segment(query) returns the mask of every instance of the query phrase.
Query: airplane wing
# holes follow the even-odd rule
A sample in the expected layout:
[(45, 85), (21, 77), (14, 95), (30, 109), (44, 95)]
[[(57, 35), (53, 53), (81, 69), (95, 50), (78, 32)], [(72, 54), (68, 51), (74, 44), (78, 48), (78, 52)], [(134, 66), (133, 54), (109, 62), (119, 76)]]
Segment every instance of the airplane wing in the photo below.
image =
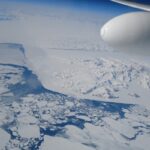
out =
[(111, 0), (111, 1), (122, 4), (128, 6), (135, 8), (142, 9), (140, 10), (150, 11), (150, 5), (142, 4), (128, 0)]

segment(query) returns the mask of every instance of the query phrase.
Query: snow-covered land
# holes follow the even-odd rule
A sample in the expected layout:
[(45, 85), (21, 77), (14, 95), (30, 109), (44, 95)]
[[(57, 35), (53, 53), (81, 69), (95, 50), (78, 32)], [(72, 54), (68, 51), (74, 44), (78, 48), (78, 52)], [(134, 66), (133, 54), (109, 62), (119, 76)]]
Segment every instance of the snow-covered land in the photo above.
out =
[(150, 144), (150, 82), (150, 61), (149, 56), (142, 56), (138, 58), (134, 56), (114, 51), (99, 39), (99, 26), (104, 20), (98, 21), (100, 17), (94, 13), (90, 14), (84, 14), (62, 9), (62, 13), (46, 6), (44, 8), (26, 5), (20, 6), (19, 4), (13, 5), (6, 5), (4, 4), (0, 6), (0, 69), (0, 149), (5, 150), (17, 150), (21, 149), (34, 150), (58, 150), (62, 149), (95, 150), (107, 150), (111, 149), (118, 150), (149, 150)]
[[(28, 57), (30, 59), (34, 69), (40, 80), (46, 88), (70, 95), (80, 98), (90, 98), (99, 100), (103, 100), (117, 102), (141, 104), (146, 106), (150, 106), (150, 99), (149, 101), (150, 93), (150, 66), (145, 64), (140, 63), (136, 60), (132, 60), (130, 56), (124, 56), (125, 58), (121, 60), (121, 54), (116, 56), (111, 52), (97, 52), (81, 51), (76, 50), (73, 51), (48, 49), (46, 50), (42, 50), (36, 55)], [(42, 57), (46, 58), (42, 62), (38, 61)], [(39, 55), (41, 52), (43, 55)]]

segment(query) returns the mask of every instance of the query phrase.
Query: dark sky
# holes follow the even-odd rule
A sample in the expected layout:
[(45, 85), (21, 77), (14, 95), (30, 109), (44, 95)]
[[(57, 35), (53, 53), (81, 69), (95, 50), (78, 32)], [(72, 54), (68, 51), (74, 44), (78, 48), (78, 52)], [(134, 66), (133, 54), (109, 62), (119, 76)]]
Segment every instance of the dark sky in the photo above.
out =
[[(76, 8), (83, 9), (84, 11), (84, 9), (97, 11), (101, 11), (110, 12), (112, 11), (117, 13), (117, 11), (121, 13), (123, 13), (132, 11), (136, 10), (134, 11), (138, 10), (127, 6), (122, 5), (112, 2), (109, 0), (0, 0), (1, 1), (8, 1), (13, 2), (11, 1), (23, 2), (27, 2), (37, 4), (35, 3), (40, 4), (52, 5), (67, 6), (65, 7), (70, 6)], [(140, 2), (138, 3), (150, 4), (150, 0), (131, 0), (133, 1)]]
[[(67, 4), (82, 5), (96, 5), (94, 4), (99, 5), (106, 4), (110, 4), (114, 5), (113, 4), (110, 0), (13, 0), (16, 1), (28, 2), (43, 3), (48, 3), (46, 4), (50, 3), (49, 4), (53, 3), (58, 4)], [(150, 4), (150, 0), (130, 0), (133, 1), (146, 4)], [(0, 0), (1, 1), (14, 1), (12, 0)]]
[[(82, 3), (98, 3), (96, 4), (100, 3), (98, 4), (103, 3), (109, 3), (110, 0), (15, 0), (18, 1), (24, 1), (33, 2), (31, 1), (38, 2), (45, 2), (52, 3), (50, 2), (61, 3), (79, 3), (77, 4)], [(130, 0), (133, 1), (141, 3), (150, 4), (150, 0)], [(0, 1), (4, 1), (5, 0), (0, 0)], [(11, 1), (13, 0), (9, 0), (7, 1)]]

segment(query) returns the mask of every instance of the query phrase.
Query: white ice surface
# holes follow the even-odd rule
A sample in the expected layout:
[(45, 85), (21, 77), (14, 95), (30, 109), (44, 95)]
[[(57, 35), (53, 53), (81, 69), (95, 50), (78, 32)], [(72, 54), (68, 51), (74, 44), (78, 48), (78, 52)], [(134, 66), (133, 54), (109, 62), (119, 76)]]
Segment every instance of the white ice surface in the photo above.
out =
[(22, 45), (15, 44), (9, 43), (1, 43), (1, 40), (0, 43), (0, 63), (3, 64), (11, 64), (16, 65), (25, 66), (26, 62), (25, 61), (24, 51), (23, 53)]
[[(135, 123), (133, 120), (133, 122), (129, 120), (119, 120), (117, 121), (112, 119), (108, 117), (109, 118), (105, 118), (105, 122), (106, 121), (103, 125), (104, 126), (97, 126), (87, 123), (85, 124), (85, 128), (81, 130), (80, 128), (76, 127), (70, 125), (66, 126), (66, 130), (65, 137), (66, 135), (69, 139), (70, 140), (75, 142), (82, 143), (89, 145), (91, 147), (96, 147), (96, 149), (109, 150), (107, 149), (124, 150), (128, 149), (131, 150), (147, 150), (150, 148), (145, 145), (149, 145), (148, 141), (149, 139), (150, 138), (148, 133), (142, 133), (138, 135), (136, 130), (132, 127), (133, 123)], [(137, 133), (137, 137), (134, 138), (136, 139), (131, 139), (133, 138)], [(134, 126), (138, 125), (139, 124), (134, 124)]]
[(95, 149), (86, 146), (82, 144), (76, 142), (72, 142), (69, 140), (64, 138), (58, 137), (54, 137), (46, 136), (45, 135), (44, 140), (43, 144), (42, 144), (40, 149), (43, 150), (50, 150), (48, 149), (59, 150), (63, 149), (66, 150), (93, 150)]
[(18, 116), (18, 119), (19, 123), (26, 124), (35, 124), (37, 121), (38, 120), (34, 117), (30, 115), (28, 115), (25, 111), (25, 113)]
[(9, 142), (10, 136), (7, 132), (0, 128), (0, 148), (1, 150), (4, 149), (8, 142)]
[(39, 128), (37, 125), (20, 125), (18, 129), (18, 133), (21, 137), (26, 138), (39, 138), (40, 137), (40, 133)]

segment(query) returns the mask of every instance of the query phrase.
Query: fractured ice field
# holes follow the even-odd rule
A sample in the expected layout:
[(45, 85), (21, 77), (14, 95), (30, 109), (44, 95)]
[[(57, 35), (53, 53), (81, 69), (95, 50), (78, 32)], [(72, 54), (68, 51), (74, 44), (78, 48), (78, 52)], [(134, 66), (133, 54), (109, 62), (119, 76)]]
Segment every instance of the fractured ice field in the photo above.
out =
[[(66, 95), (46, 89), (42, 84), (39, 77), (30, 69), (28, 60), (26, 56), (26, 49), (20, 44), (4, 43), (0, 45), (0, 53), (3, 54), (3, 63), (0, 63), (0, 80), (1, 84), (0, 109), (0, 129), (1, 149), (38, 149), (47, 150), (51, 147), (56, 150), (58, 150), (62, 147), (69, 150), (72, 146), (81, 150), (90, 150), (109, 149), (113, 147), (113, 149), (128, 149), (135, 150), (140, 149), (148, 150), (148, 148), (144, 146), (149, 144), (150, 136), (150, 111), (149, 107), (145, 107), (141, 102), (141, 105), (126, 101), (127, 102), (121, 103), (118, 99), (118, 102), (106, 102), (101, 98), (98, 100), (82, 99), (76, 98), (73, 96)], [(114, 62), (111, 65), (111, 60), (104, 59), (94, 60), (91, 63), (90, 60), (86, 60), (85, 63), (97, 64), (101, 65), (102, 63), (107, 64), (107, 60), (111, 66), (113, 64), (115, 69)], [(135, 97), (138, 101), (142, 101), (139, 96), (131, 95), (131, 97)], [(140, 66), (139, 66), (133, 71), (137, 73)], [(79, 65), (82, 60), (78, 60)], [(117, 62), (118, 66), (122, 64)], [(111, 97), (108, 99), (111, 101)]]
[(111, 149), (118, 150), (149, 150), (150, 132), (150, 61), (149, 56), (141, 57), (130, 56), (120, 52), (114, 51), (99, 39), (99, 27), (104, 21), (97, 21), (99, 17), (95, 14), (83, 14), (82, 16), (70, 10), (65, 10), (61, 13), (52, 8), (45, 7), (45, 10), (39, 6), (34, 8), (29, 6), (27, 11), (25, 6), (11, 6), (2, 4), (0, 7), (6, 9), (0, 9), (0, 40), (0, 150), (17, 150), (21, 149), (34, 150), (58, 150), (63, 149), (68, 150), (72, 149), (85, 150), (107, 150)]

